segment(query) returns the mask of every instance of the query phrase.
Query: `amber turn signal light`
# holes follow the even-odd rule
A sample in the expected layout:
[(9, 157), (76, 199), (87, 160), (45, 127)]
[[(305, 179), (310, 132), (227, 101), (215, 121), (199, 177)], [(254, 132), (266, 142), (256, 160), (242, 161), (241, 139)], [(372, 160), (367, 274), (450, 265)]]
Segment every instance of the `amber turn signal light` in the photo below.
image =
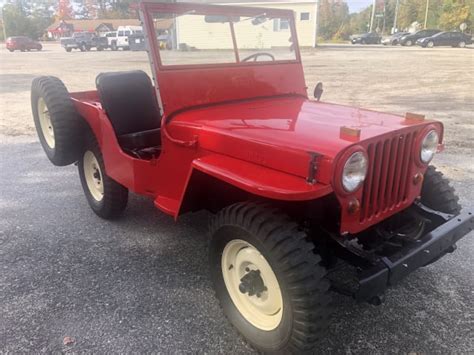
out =
[(355, 198), (351, 200), (348, 205), (348, 213), (350, 214), (354, 214), (360, 211), (360, 203), (358, 199)]
[(414, 175), (413, 179), (413, 183), (416, 185), (422, 182), (424, 178), (424, 177), (422, 173), (418, 173)]

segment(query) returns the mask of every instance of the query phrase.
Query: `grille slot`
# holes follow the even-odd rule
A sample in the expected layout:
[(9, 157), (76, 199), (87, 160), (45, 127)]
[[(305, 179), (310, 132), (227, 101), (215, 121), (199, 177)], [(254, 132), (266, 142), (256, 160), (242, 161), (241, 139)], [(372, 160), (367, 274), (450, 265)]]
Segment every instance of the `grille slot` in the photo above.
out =
[(409, 191), (410, 176), (410, 167), (413, 162), (412, 149), (417, 134), (416, 132), (400, 133), (395, 137), (370, 143), (367, 148), (369, 163), (368, 171), (363, 190), (360, 220), (362, 222), (369, 220), (397, 206), (402, 203), (407, 199)]

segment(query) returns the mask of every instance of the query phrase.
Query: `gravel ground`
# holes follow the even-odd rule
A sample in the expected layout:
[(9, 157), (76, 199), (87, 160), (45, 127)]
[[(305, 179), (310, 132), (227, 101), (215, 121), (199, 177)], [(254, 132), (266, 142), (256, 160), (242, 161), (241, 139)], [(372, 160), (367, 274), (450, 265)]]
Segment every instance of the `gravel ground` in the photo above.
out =
[[(227, 322), (214, 298), (208, 274), (205, 232), (208, 216), (204, 213), (187, 215), (177, 224), (154, 208), (151, 201), (133, 195), (123, 219), (112, 223), (101, 220), (90, 211), (83, 195), (75, 167), (52, 168), (34, 137), (29, 104), (29, 87), (33, 77), (46, 74), (61, 77), (71, 91), (93, 89), (95, 76), (102, 71), (137, 69), (149, 70), (145, 54), (132, 52), (66, 53), (54, 45), (47, 45), (41, 53), (9, 53), (0, 48), (0, 311), (0, 353), (79, 352), (110, 353), (193, 353), (249, 353), (253, 352)], [(447, 151), (436, 158), (436, 164), (452, 179), (464, 205), (472, 204), (474, 163), (473, 157), (474, 117), (474, 51), (470, 49), (436, 49), (364, 47), (360, 46), (326, 46), (315, 52), (307, 51), (303, 55), (308, 85), (322, 80), (325, 84), (324, 100), (401, 113), (408, 111), (419, 112), (443, 121), (446, 125)], [(336, 308), (328, 336), (319, 346), (319, 353), (396, 353), (457, 354), (474, 352), (474, 340), (472, 302), (474, 291), (473, 263), (474, 245), (472, 233), (458, 243), (458, 250), (431, 266), (419, 270), (387, 293), (387, 301), (379, 307), (356, 303), (345, 296), (334, 295)], [(74, 341), (69, 345), (62, 344), (66, 335)]]

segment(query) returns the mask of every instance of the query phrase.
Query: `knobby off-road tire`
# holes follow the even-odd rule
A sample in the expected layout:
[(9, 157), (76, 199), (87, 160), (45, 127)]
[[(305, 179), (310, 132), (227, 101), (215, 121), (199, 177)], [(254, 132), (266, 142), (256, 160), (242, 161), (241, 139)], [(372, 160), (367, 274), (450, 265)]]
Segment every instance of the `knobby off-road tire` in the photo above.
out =
[(442, 173), (437, 170), (434, 166), (429, 166), (425, 174), (421, 194), (421, 202), (430, 208), (448, 214), (458, 215), (461, 211), (461, 206), (459, 203), (459, 198), (456, 193), (454, 188), (450, 184), (450, 180), (444, 177)]
[(87, 201), (94, 212), (100, 217), (106, 219), (113, 219), (119, 217), (126, 207), (128, 200), (128, 189), (118, 183), (107, 176), (103, 159), (100, 148), (92, 133), (86, 136), (85, 143), (81, 156), (78, 162), (78, 168), (81, 182)]
[[(330, 311), (329, 283), (325, 278), (326, 270), (320, 264), (322, 258), (314, 252), (314, 245), (306, 240), (306, 235), (282, 213), (264, 206), (251, 203), (239, 203), (223, 209), (210, 223), (210, 270), (216, 293), (225, 314), (238, 331), (257, 349), (265, 353), (304, 353), (312, 350), (327, 328)], [(258, 269), (263, 286), (260, 282), (260, 294), (250, 295), (249, 290), (242, 289), (243, 279), (251, 273), (255, 274)]]
[(81, 148), (83, 135), (82, 121), (72, 102), (69, 94), (62, 81), (55, 77), (49, 76), (42, 76), (34, 79), (32, 83), (31, 96), (31, 103), (33, 116), (36, 129), (40, 142), (47, 156), (54, 165), (59, 166), (65, 166), (73, 163), (78, 160)]

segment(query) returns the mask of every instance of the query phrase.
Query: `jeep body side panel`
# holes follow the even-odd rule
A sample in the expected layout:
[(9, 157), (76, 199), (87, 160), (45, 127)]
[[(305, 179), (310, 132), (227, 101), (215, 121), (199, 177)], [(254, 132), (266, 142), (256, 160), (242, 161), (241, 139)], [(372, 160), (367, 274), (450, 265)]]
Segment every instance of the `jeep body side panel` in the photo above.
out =
[[(307, 200), (313, 199), (326, 195), (332, 191), (330, 185), (314, 184), (308, 184), (306, 179), (260, 165), (229, 157), (218, 154), (199, 146), (191, 147), (180, 145), (168, 139), (166, 134), (162, 134), (163, 140), (162, 153), (158, 159), (149, 161), (137, 159), (125, 153), (120, 147), (113, 128), (98, 99), (96, 91), (70, 94), (79, 113), (87, 122), (91, 130), (96, 137), (101, 148), (107, 175), (136, 193), (149, 196), (155, 199), (155, 206), (176, 218), (179, 214), (179, 210), (186, 191), (189, 179), (194, 169), (210, 175), (238, 188), (258, 196), (288, 201)], [(171, 130), (174, 135), (187, 139), (192, 132), (183, 132), (177, 134)]]

